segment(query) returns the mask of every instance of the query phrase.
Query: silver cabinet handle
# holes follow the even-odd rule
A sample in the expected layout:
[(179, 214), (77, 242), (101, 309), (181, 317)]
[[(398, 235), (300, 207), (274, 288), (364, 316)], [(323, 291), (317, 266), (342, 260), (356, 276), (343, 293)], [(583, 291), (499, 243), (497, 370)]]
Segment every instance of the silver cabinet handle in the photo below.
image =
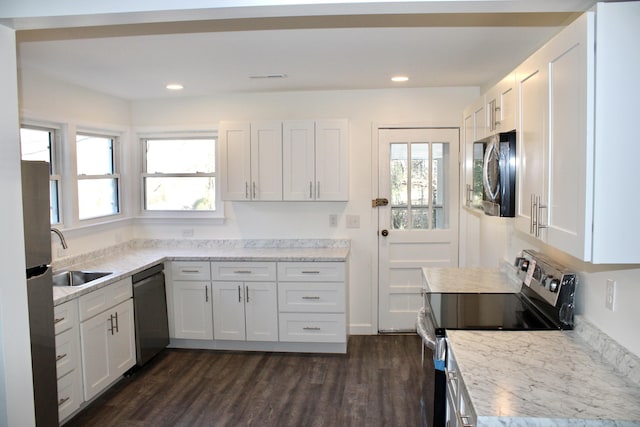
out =
[(309, 199), (313, 199), (313, 184), (311, 180), (309, 183)]
[(63, 318), (55, 318), (54, 320), (54, 324), (60, 323), (61, 322), (65, 320), (65, 317), (61, 317)]
[(321, 298), (318, 296), (302, 296), (301, 298), (304, 300), (318, 300)]
[(119, 325), (118, 314), (116, 311), (114, 318), (115, 316), (115, 327), (116, 333), (119, 333)]
[(319, 327), (304, 327), (301, 329), (305, 330), (310, 331), (319, 331), (322, 329)]
[(66, 357), (67, 357), (67, 353), (63, 353), (65, 354), (57, 355), (56, 358), (56, 362), (61, 360)]
[(109, 319), (110, 323), (110, 328), (107, 330), (112, 333), (110, 334), (113, 335), (114, 335), (115, 329), (113, 321), (114, 321), (113, 315), (110, 315)]
[(247, 285), (245, 285), (246, 302), (247, 303), (249, 303), (250, 299), (249, 301), (249, 286)]
[(252, 197), (254, 199), (256, 199), (256, 185), (255, 181), (253, 181), (252, 186), (252, 194), (253, 192)]
[(238, 302), (240, 303), (242, 301), (241, 298), (241, 287), (242, 286), (238, 285)]
[(303, 274), (320, 274), (320, 271), (314, 270), (304, 270), (300, 272)]
[(192, 273), (196, 274), (200, 272), (199, 270), (190, 270), (184, 269), (179, 271), (182, 273), (188, 273), (188, 274)]
[(62, 406), (65, 403), (71, 398), (69, 397), (64, 397), (66, 398), (59, 399), (58, 402), (58, 406)]
[(458, 419), (458, 425), (461, 427), (473, 427), (473, 424), (470, 417), (466, 415), (461, 415), (459, 411), (456, 411), (456, 415)]
[(534, 234), (535, 230), (534, 222), (535, 210), (535, 195), (531, 193), (530, 206), (530, 234)]
[(250, 274), (253, 272), (249, 270), (236, 270), (232, 272), (235, 274)]
[(245, 181), (245, 199), (249, 199), (249, 192), (248, 183), (249, 182)]
[(316, 198), (319, 199), (320, 197), (320, 181), (317, 181), (316, 186)]
[(205, 302), (208, 302), (209, 300), (208, 291), (208, 287), (209, 286), (205, 285)]
[(536, 205), (537, 209), (536, 216), (536, 237), (540, 237), (540, 229), (544, 229), (548, 227), (548, 225), (546, 224), (541, 224), (541, 210), (543, 209), (547, 209), (547, 205), (543, 205), (541, 201), (541, 196), (537, 197)]

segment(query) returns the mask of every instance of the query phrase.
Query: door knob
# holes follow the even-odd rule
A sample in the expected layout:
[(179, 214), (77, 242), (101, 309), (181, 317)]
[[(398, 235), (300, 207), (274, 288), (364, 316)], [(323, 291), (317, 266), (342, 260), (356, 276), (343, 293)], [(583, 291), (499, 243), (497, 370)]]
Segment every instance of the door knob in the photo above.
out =
[(387, 237), (389, 234), (388, 230), (384, 229), (381, 231), (381, 235), (384, 237)]

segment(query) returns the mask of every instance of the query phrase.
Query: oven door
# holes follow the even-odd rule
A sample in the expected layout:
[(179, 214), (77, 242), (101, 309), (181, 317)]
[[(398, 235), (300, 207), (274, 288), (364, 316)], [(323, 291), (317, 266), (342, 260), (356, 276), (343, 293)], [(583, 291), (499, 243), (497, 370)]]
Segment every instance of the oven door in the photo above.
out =
[(435, 325), (430, 312), (430, 308), (428, 304), (420, 309), (417, 317), (416, 324), (417, 333), (422, 339), (422, 356), (421, 427), (444, 427), (446, 418), (446, 378), (444, 369), (445, 363), (446, 341), (444, 337), (437, 336)]

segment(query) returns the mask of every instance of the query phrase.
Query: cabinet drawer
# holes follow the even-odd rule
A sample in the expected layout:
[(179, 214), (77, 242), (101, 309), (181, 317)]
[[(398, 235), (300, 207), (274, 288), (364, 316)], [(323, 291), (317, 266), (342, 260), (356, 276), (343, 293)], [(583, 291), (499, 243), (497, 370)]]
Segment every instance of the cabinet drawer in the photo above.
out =
[(171, 263), (171, 278), (174, 280), (210, 280), (211, 276), (210, 269), (210, 262), (182, 261), (179, 261)]
[(343, 283), (331, 282), (315, 282), (311, 283), (299, 282), (286, 282), (278, 284), (278, 304), (280, 312), (330, 312), (341, 313), (345, 311), (345, 288)]
[(276, 281), (276, 264), (272, 262), (211, 262), (211, 274), (213, 280), (236, 281)]
[(314, 281), (323, 282), (330, 281), (343, 282), (345, 279), (345, 262), (280, 262), (278, 265), (278, 275), (279, 281)]
[(55, 335), (59, 334), (71, 328), (78, 323), (78, 301), (75, 299), (54, 307), (54, 317)]
[(59, 420), (63, 421), (73, 413), (79, 407), (82, 402), (82, 397), (81, 388), (79, 383), (80, 379), (80, 374), (79, 370), (75, 370), (58, 379), (57, 385), (58, 397), (58, 410)]
[(60, 334), (55, 336), (56, 352), (56, 363), (57, 377), (60, 378), (78, 367), (77, 354), (78, 356), (78, 343), (79, 339), (77, 327), (66, 331)]
[(80, 321), (86, 320), (128, 299), (132, 298), (132, 281), (130, 276), (117, 282), (106, 286), (83, 296), (79, 297), (79, 313)]
[(290, 313), (279, 313), (279, 327), (280, 341), (287, 342), (311, 342), (342, 343), (346, 342), (346, 326), (344, 314), (320, 314)]

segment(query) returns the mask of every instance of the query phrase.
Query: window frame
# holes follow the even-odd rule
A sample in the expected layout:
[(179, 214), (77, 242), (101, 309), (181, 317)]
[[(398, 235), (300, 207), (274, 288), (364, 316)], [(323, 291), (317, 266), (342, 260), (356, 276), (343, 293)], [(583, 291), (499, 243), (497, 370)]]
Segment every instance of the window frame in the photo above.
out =
[[(139, 152), (141, 157), (140, 164), (141, 169), (139, 185), (140, 191), (140, 211), (143, 216), (153, 218), (183, 218), (224, 219), (224, 207), (220, 192), (219, 159), (219, 138), (217, 129), (212, 130), (172, 131), (164, 131), (139, 133), (137, 138), (139, 142)], [(146, 179), (157, 177), (208, 177), (213, 178), (215, 190), (215, 210), (148, 210), (146, 204)], [(215, 165), (214, 172), (172, 173), (166, 173), (148, 172), (147, 167), (147, 142), (155, 140), (188, 140), (190, 139), (195, 140), (210, 139), (214, 140)]]
[[(57, 206), (56, 206), (58, 222), (51, 222), (51, 225), (64, 229), (64, 215), (63, 208), (64, 204), (63, 199), (64, 195), (61, 169), (62, 171), (61, 158), (59, 152), (62, 142), (62, 126), (54, 124), (25, 120), (20, 123), (20, 130), (27, 129), (41, 131), (45, 131), (49, 133), (49, 168), (50, 182), (55, 182), (57, 190)], [(21, 147), (21, 160), (22, 158), (22, 145)]]
[[(75, 133), (75, 137), (73, 141), (75, 145), (75, 159), (71, 160), (75, 162), (75, 167), (77, 214), (77, 220), (82, 223), (101, 221), (111, 218), (116, 218), (122, 216), (123, 212), (123, 208), (122, 203), (123, 199), (122, 186), (122, 177), (120, 173), (120, 162), (121, 136), (118, 132), (97, 130), (77, 129)], [(82, 203), (80, 199), (80, 193), (79, 189), (81, 181), (97, 180), (100, 179), (114, 179), (116, 183), (116, 201), (117, 211), (112, 213), (82, 218), (80, 215), (80, 207)], [(96, 175), (80, 174), (78, 170), (78, 164), (77, 143), (80, 136), (111, 139), (111, 151), (112, 173), (108, 174), (101, 174)]]

